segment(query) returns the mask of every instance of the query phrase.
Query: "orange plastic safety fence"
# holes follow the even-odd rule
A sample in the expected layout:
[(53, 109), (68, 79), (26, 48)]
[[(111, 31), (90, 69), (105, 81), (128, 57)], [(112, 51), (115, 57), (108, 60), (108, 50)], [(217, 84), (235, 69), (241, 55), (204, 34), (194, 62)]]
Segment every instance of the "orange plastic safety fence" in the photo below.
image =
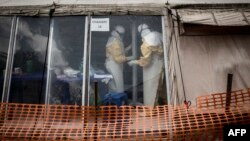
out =
[(125, 140), (129, 141), (134, 140), (207, 140), (223, 140), (223, 126), (229, 124), (250, 124), (250, 104), (247, 102), (240, 105), (231, 106), (229, 110), (225, 110), (225, 108), (203, 108), (191, 107), (188, 109), (184, 106), (179, 106), (175, 107), (168, 105), (153, 107), (140, 106), (136, 107), (128, 106), (120, 106), (122, 107), (110, 106), (94, 107), (71, 105), (41, 105), (29, 104), (1, 103), (0, 124), (0, 139), (3, 140), (82, 140), (100, 140), (104, 141), (117, 140)]
[[(199, 108), (213, 108), (211, 109), (225, 108), (226, 104), (226, 98), (227, 94), (225, 93), (219, 93), (215, 94), (209, 95), (197, 97), (196, 101), (198, 109)], [(250, 88), (246, 90), (231, 91), (230, 105), (231, 107), (234, 106), (246, 104), (250, 104)]]

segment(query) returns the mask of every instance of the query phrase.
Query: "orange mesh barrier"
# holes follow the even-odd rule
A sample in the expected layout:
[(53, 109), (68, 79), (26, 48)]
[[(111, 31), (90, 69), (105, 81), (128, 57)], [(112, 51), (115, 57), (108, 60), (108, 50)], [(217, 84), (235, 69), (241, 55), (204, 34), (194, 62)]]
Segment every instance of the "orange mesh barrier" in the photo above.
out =
[(180, 106), (174, 107), (170, 105), (158, 106), (153, 108), (144, 106), (133, 107), (131, 106), (123, 106), (119, 107), (113, 106), (104, 106), (96, 108), (94, 107), (67, 105), (68, 106), (58, 105), (45, 105), (5, 103), (1, 103), (0, 135), (1, 140), (85, 140), (99, 140), (103, 141), (118, 140), (128, 141), (135, 140), (194, 140), (223, 140), (223, 126), (227, 124), (250, 124), (250, 104), (247, 102), (235, 106), (231, 106), (229, 110), (225, 112), (225, 108), (205, 108), (205, 105), (201, 108), (191, 107), (187, 110), (185, 106)]
[[(226, 102), (226, 93), (219, 93), (215, 94), (209, 95), (197, 97), (196, 101), (198, 109), (199, 108), (213, 108), (211, 109), (225, 108)], [(234, 106), (246, 104), (250, 104), (250, 87), (249, 89), (244, 91), (245, 90), (232, 91), (231, 94), (231, 98), (230, 105), (231, 107)]]

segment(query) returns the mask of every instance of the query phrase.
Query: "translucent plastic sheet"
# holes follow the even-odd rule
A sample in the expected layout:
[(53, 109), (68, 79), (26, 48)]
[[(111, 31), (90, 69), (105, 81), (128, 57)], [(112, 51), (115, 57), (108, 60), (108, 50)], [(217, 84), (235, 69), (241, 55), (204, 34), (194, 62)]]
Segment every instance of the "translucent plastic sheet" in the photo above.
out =
[(207, 95), (213, 93), (217, 93), (226, 91), (227, 85), (227, 77), (228, 73), (233, 73), (232, 88), (233, 91), (240, 89), (245, 89), (249, 87), (250, 83), (249, 70), (250, 72), (250, 52), (249, 47), (250, 39), (249, 41), (250, 35), (219, 35), (217, 36), (180, 36), (180, 42), (179, 53), (182, 70), (183, 80), (184, 85), (187, 99), (191, 101), (194, 106), (196, 97), (201, 96)]
[[(1, 107), (0, 134), (1, 140), (181, 140), (185, 139), (196, 140), (216, 140), (214, 139), (223, 140), (223, 126), (229, 124), (249, 124), (250, 122), (249, 90), (247, 90), (248, 95), (244, 97), (246, 102), (235, 105), (233, 103), (228, 111), (223, 108), (210, 108), (205, 106), (201, 107), (191, 107), (188, 109), (184, 106), (178, 106), (175, 108), (170, 105), (158, 106), (154, 108), (150, 107), (138, 106), (139, 107), (125, 106), (119, 107), (113, 106), (97, 107), (99, 108), (91, 107), (52, 105), (16, 104), (12, 103), (9, 104), (1, 103)], [(207, 101), (216, 100), (221, 98), (214, 98), (212, 94), (211, 96), (197, 98), (197, 102), (203, 104)], [(239, 101), (243, 98), (236, 98), (242, 93), (237, 93), (230, 95)], [(168, 120), (169, 111), (171, 114), (171, 121)]]

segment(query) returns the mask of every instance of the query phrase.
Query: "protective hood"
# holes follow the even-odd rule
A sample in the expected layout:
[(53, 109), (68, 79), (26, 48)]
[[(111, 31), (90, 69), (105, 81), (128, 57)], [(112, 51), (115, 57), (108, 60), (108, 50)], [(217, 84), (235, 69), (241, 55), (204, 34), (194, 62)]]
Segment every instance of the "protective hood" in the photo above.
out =
[(110, 36), (106, 45), (106, 47), (110, 46), (115, 39), (120, 40), (121, 42), (121, 37), (120, 36), (116, 31), (112, 31), (111, 34), (111, 36)]
[(151, 46), (157, 46), (162, 45), (162, 34), (158, 32), (152, 31), (154, 32), (151, 32), (142, 37), (145, 42)]

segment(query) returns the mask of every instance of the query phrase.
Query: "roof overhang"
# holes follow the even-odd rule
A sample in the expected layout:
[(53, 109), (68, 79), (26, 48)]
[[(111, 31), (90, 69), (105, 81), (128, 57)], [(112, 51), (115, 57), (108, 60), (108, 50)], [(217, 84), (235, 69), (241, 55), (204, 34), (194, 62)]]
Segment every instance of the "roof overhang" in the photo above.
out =
[(207, 5), (202, 4), (199, 4), (195, 5), (184, 5), (172, 6), (171, 9), (175, 9), (180, 19), (183, 23), (200, 24), (210, 25), (221, 26), (246, 26), (250, 25), (250, 4), (205, 4)]
[(166, 7), (165, 0), (123, 0), (125, 1), (119, 0), (63, 0), (41, 0), (43, 1), (38, 0), (34, 1), (35, 0), (11, 0), (7, 1), (5, 0), (4, 4), (0, 2), (0, 15), (37, 15), (41, 16), (45, 15), (49, 15), (51, 10), (54, 12), (53, 15), (90, 15), (88, 14), (95, 15), (105, 15), (109, 14), (114, 15), (133, 14), (152, 15), (163, 15), (163, 11)]
[(44, 16), (48, 16), (53, 12), (53, 16), (78, 15), (164, 15), (166, 8), (168, 8), (175, 12), (172, 12), (178, 16), (183, 23), (200, 24), (222, 26), (244, 26), (250, 24), (250, 0), (208, 0), (210, 1), (204, 0), (125, 0), (84, 0), (21, 0), (0, 0), (0, 15)]

